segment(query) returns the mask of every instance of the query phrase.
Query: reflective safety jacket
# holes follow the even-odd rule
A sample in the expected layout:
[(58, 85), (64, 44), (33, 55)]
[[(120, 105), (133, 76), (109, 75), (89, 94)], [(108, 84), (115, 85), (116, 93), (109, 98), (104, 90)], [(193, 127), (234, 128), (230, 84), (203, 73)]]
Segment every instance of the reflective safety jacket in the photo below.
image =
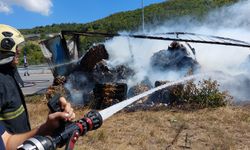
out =
[(4, 67), (0, 66), (0, 124), (4, 126), (5, 126), (6, 130), (11, 133), (22, 133), (30, 130), (30, 126), (27, 109), (25, 103), (23, 94), (19, 85), (17, 81), (17, 77), (16, 76), (20, 77), (18, 73), (16, 68), (9, 69), (9, 68)]

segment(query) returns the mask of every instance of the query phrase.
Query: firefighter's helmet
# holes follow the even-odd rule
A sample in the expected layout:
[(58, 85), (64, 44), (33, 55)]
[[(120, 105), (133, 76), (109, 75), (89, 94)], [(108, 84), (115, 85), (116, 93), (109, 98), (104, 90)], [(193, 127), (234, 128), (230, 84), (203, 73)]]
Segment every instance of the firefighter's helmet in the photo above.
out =
[(24, 43), (24, 38), (22, 34), (16, 29), (10, 26), (2, 24), (0, 24), (0, 64), (3, 64), (12, 61), (13, 58), (16, 52), (17, 47), (18, 47)]

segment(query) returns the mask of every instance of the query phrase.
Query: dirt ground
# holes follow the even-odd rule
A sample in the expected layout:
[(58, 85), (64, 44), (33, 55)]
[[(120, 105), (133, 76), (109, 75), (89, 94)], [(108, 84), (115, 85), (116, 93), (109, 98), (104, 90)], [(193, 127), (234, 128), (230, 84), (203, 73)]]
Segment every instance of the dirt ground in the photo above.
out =
[[(162, 109), (157, 111), (153, 111), (123, 112), (118, 113), (106, 120), (100, 128), (94, 131), (90, 131), (85, 136), (80, 137), (75, 147), (76, 150), (81, 150), (85, 149), (90, 150), (151, 150), (192, 149), (196, 150), (204, 149), (202, 150), (211, 149), (237, 149), (241, 149), (245, 150), (250, 149), (250, 107), (244, 106), (229, 106), (231, 107), (226, 107), (214, 109), (206, 109), (190, 112), (166, 109)], [(45, 102), (28, 102), (27, 106), (29, 111), (31, 123), (33, 127), (37, 126), (45, 121), (48, 111), (48, 109)], [(78, 109), (76, 110), (77, 118), (79, 118), (85, 114), (87, 110)]]

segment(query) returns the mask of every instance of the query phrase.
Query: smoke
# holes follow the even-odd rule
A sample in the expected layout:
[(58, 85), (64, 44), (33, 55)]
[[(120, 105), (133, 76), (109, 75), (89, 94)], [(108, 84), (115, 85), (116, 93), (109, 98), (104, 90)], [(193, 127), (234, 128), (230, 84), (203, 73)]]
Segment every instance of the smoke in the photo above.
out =
[[(226, 37), (240, 40), (250, 42), (250, 19), (247, 14), (250, 14), (250, 1), (241, 1), (236, 4), (216, 10), (208, 14), (204, 21), (200, 22), (195, 20), (191, 17), (180, 18), (179, 20), (169, 21), (162, 26), (156, 27), (146, 27), (146, 34), (150, 34), (172, 32), (189, 32), (208, 35), (212, 35)], [(250, 68), (249, 61), (246, 61), (250, 52), (248, 48), (235, 47), (231, 46), (223, 46), (208, 44), (199, 44), (189, 43), (196, 51), (196, 60), (200, 63), (203, 72), (210, 71), (217, 71), (222, 72), (225, 76), (224, 80), (220, 80), (222, 90), (228, 90), (235, 99), (240, 100), (250, 100), (250, 96), (248, 91), (250, 78), (246, 75), (250, 73), (246, 67)], [(136, 75), (128, 81), (129, 86), (132, 86), (143, 81), (147, 76), (153, 84), (156, 80), (176, 80), (184, 75), (182, 71), (174, 72), (154, 72), (150, 66), (150, 59), (154, 53), (163, 49), (167, 49), (171, 41), (146, 40), (122, 37), (117, 37), (106, 42), (105, 45), (110, 55), (110, 64), (114, 65), (123, 64), (127, 64), (136, 71)]]
[[(160, 50), (166, 49), (166, 47), (168, 47), (169, 42), (164, 41), (151, 40), (133, 39), (125, 37), (116, 37), (111, 40), (106, 42), (105, 47), (107, 48), (108, 52), (110, 55), (109, 62), (114, 66), (122, 64), (128, 64), (128, 66), (134, 70), (136, 74), (128, 82), (129, 87), (141, 82), (142, 81), (150, 74), (150, 59), (154, 53), (159, 51)], [(150, 76), (150, 81), (153, 82), (155, 76)]]
[(11, 7), (14, 5), (20, 6), (29, 11), (35, 12), (47, 16), (51, 14), (51, 7), (53, 6), (52, 1), (53, 0), (1, 0), (0, 3), (0, 12), (8, 13), (12, 13), (13, 12)]
[[(92, 84), (88, 84), (90, 83), (87, 78), (87, 77), (78, 72), (73, 72), (75, 73), (70, 74), (69, 78), (67, 80), (66, 84), (64, 85), (67, 90), (67, 93), (68, 91), (70, 96), (69, 99), (73, 101), (75, 105), (85, 105), (83, 104), (88, 103), (91, 98), (91, 96), (90, 92), (92, 91), (93, 87), (93, 85)], [(84, 87), (84, 89), (81, 88)]]

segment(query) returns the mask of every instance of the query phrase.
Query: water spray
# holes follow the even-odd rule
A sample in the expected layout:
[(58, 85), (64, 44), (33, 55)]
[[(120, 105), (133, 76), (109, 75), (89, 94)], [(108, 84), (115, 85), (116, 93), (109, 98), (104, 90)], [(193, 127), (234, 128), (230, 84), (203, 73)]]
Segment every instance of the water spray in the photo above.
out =
[(66, 62), (54, 65), (51, 65), (52, 68), (59, 67), (67, 65), (73, 65), (71, 64), (75, 65), (81, 61), (81, 58), (78, 59), (74, 60), (73, 60)]

